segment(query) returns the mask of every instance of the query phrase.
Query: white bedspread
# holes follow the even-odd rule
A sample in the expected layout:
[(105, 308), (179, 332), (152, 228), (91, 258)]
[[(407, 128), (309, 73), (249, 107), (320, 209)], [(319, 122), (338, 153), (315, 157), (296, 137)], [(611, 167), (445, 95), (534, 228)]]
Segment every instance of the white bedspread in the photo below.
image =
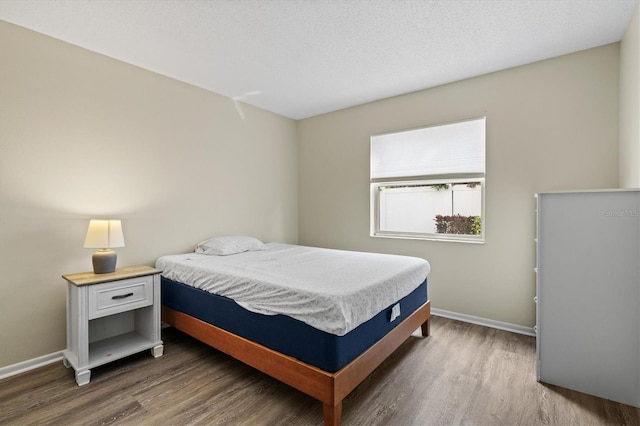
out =
[(335, 335), (344, 335), (416, 289), (426, 279), (431, 267), (426, 260), (413, 257), (335, 250), (274, 243), (269, 243), (265, 251), (253, 251), (226, 256), (216, 256), (193, 253), (163, 256), (157, 260), (156, 267), (162, 270), (163, 277), (230, 298), (246, 309), (257, 313), (270, 315), (283, 314), (304, 322), (311, 326)]

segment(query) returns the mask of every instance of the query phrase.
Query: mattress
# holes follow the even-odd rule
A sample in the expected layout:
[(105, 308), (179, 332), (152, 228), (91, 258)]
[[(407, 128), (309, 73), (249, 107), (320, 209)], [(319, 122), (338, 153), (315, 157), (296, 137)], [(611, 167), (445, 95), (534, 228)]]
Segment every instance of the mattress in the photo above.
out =
[(383, 337), (428, 300), (426, 279), (416, 288), (404, 297), (383, 309), (371, 318), (344, 335), (336, 335), (320, 330), (294, 318), (282, 314), (266, 315), (247, 310), (229, 298), (217, 295), (198, 288), (162, 277), (161, 281), (162, 291), (162, 304), (172, 309), (182, 312), (235, 334), (328, 372), (334, 372), (339, 370)]
[(340, 336), (345, 335), (418, 288), (426, 279), (430, 266), (426, 260), (414, 257), (335, 250), (276, 243), (269, 243), (266, 250), (245, 252), (227, 256), (218, 256), (192, 253), (164, 256), (157, 260), (156, 267), (161, 270), (164, 278), (231, 299), (246, 310), (263, 315), (284, 315), (300, 321), (321, 331)]

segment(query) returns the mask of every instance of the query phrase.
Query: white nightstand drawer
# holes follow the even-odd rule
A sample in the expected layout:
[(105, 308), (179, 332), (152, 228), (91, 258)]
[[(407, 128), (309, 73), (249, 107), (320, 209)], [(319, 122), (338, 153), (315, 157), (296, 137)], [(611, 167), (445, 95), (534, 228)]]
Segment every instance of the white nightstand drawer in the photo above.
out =
[(89, 308), (88, 317), (92, 319), (153, 305), (153, 276), (143, 276), (143, 277), (121, 280), (97, 285), (93, 285), (88, 288)]

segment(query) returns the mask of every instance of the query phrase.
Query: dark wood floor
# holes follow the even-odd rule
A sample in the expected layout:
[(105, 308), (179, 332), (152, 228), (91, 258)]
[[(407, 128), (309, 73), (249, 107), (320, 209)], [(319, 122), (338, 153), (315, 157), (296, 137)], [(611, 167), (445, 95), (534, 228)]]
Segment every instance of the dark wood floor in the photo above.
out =
[[(321, 403), (170, 328), (162, 330), (165, 347), (164, 357), (153, 359), (147, 352), (92, 370), (91, 383), (81, 388), (75, 384), (73, 371), (64, 368), (61, 362), (0, 381), (0, 425), (52, 424), (123, 425), (322, 425)], [(432, 336), (427, 338), (412, 337), (345, 399), (343, 407), (343, 425), (599, 425), (603, 424), (640, 425), (640, 409), (553, 386), (537, 383), (535, 379), (535, 338), (436, 317), (432, 322)]]

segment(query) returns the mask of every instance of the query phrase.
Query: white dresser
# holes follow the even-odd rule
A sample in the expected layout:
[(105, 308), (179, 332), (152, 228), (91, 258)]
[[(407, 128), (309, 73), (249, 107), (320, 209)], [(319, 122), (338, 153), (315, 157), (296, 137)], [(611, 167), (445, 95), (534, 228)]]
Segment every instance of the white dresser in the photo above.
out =
[(634, 406), (640, 407), (640, 190), (602, 190), (594, 191), (537, 194), (537, 374), (539, 381), (568, 388)]
[(118, 269), (114, 272), (105, 274), (83, 273), (64, 275), (63, 278), (68, 282), (67, 305), (67, 348), (63, 353), (63, 361), (66, 367), (74, 367), (77, 385), (89, 384), (92, 368), (133, 354), (150, 348), (154, 358), (163, 355), (163, 343), (161, 339), (160, 320), (160, 271), (146, 266), (133, 266)]

